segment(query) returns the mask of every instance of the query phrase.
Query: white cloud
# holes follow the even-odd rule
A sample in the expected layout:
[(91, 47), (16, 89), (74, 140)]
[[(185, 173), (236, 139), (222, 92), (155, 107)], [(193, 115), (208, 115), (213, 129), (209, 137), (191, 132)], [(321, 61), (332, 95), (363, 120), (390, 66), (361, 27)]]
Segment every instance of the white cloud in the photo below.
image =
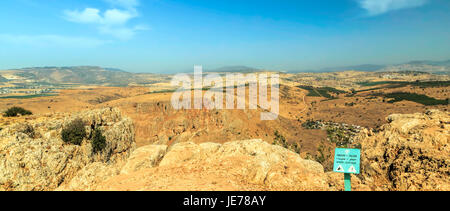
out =
[(428, 2), (428, 0), (358, 0), (359, 5), (364, 9), (366, 10), (369, 16), (374, 16), (389, 12), (395, 10), (411, 8), (422, 6)]
[(138, 5), (139, 7), (139, 1), (137, 0), (104, 0), (107, 2), (111, 4), (111, 5), (118, 6), (125, 8), (132, 9), (137, 7)]
[(130, 11), (115, 9), (106, 10), (103, 14), (100, 14), (100, 10), (93, 8), (87, 8), (82, 11), (65, 11), (65, 15), (67, 20), (74, 22), (81, 23), (88, 23), (106, 25), (123, 25), (127, 23), (131, 19), (137, 16), (137, 14), (134, 14)]
[(137, 31), (145, 31), (149, 28), (143, 25), (138, 25), (136, 26), (131, 28), (127, 27), (114, 27), (104, 26), (99, 28), (99, 29), (101, 33), (111, 35), (117, 38), (124, 40), (128, 40), (134, 37)]
[(78, 10), (70, 11), (69, 10), (65, 11), (65, 13), (66, 19), (73, 22), (82, 23), (98, 23), (102, 22), (102, 18), (99, 13), (100, 13), (100, 10), (93, 8), (87, 8), (83, 11), (76, 11)]
[(127, 26), (128, 22), (134, 18), (138, 17), (138, 13), (136, 8), (139, 4), (139, 0), (104, 0), (114, 6), (118, 6), (122, 9), (109, 9), (102, 13), (99, 9), (93, 8), (86, 8), (82, 11), (74, 10), (67, 10), (64, 12), (66, 20), (73, 22), (87, 24), (93, 24), (97, 25), (99, 32), (103, 34), (107, 34), (115, 37), (119, 39), (130, 39), (134, 36), (137, 31), (141, 31), (146, 30), (146, 27), (142, 27), (142, 25), (138, 25), (133, 27)]
[(116, 9), (110, 9), (112, 10), (107, 10), (104, 15), (104, 24), (109, 25), (114, 25), (116, 24), (121, 25), (126, 23), (131, 19), (137, 16), (137, 14), (133, 12), (129, 11), (120, 10)]
[(52, 35), (26, 35), (0, 34), (0, 43), (18, 45), (32, 46), (39, 47), (58, 47), (81, 48), (88, 48), (97, 47), (107, 43), (111, 41), (102, 40), (91, 38), (70, 36)]

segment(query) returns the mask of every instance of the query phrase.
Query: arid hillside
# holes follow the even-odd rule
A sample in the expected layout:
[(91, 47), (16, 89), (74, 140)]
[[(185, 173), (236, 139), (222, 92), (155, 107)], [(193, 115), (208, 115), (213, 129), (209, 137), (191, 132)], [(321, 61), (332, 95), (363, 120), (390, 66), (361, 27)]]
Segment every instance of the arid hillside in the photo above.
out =
[[(170, 145), (160, 144), (153, 144), (135, 148), (134, 130), (131, 121), (115, 108), (86, 111), (72, 114), (34, 115), (3, 128), (0, 132), (0, 190), (270, 190), (343, 190), (343, 175), (328, 171), (318, 162), (303, 158), (292, 150), (260, 140), (230, 140), (222, 144), (209, 142), (203, 143), (194, 143), (195, 139)], [(377, 131), (363, 129), (354, 140), (361, 145), (362, 157), (361, 161), (362, 165), (361, 174), (352, 177), (353, 190), (450, 190), (449, 169), (450, 113), (436, 110), (430, 110), (425, 113), (391, 115), (386, 119), (389, 123), (384, 125)], [(77, 119), (81, 119), (86, 132), (80, 144), (65, 142), (62, 133)], [(105, 142), (100, 150), (96, 150), (97, 130), (100, 130)]]
[[(124, 117), (118, 109), (99, 109), (101, 110), (86, 111), (81, 113), (44, 115), (34, 116), (6, 127), (0, 131), (0, 190), (11, 190), (30, 191), (53, 190), (73, 178), (77, 172), (87, 166), (97, 162), (112, 165), (124, 162), (135, 147), (135, 135), (132, 121), (128, 118)], [(83, 137), (80, 132), (75, 132), (81, 139), (80, 143), (67, 142), (64, 138), (64, 129), (68, 128), (77, 119), (82, 120)], [(98, 130), (102, 133), (103, 143), (95, 142)], [(101, 150), (95, 150), (99, 145)], [(72, 134), (70, 140), (76, 136)]]
[[(26, 108), (36, 114), (48, 114), (73, 112), (110, 107), (116, 107), (133, 120), (136, 136), (136, 146), (144, 146), (150, 144), (162, 144), (170, 146), (174, 144), (191, 141), (199, 144), (207, 142), (224, 143), (233, 140), (261, 139), (269, 143), (276, 143), (299, 153), (302, 158), (315, 160), (322, 164), (326, 170), (331, 169), (333, 151), (334, 147), (360, 147), (354, 140), (356, 134), (365, 128), (370, 129), (375, 129), (387, 123), (386, 117), (394, 113), (401, 114), (423, 112), (429, 109), (439, 109), (447, 112), (448, 106), (447, 100), (450, 93), (448, 83), (399, 83), (376, 82), (363, 84), (364, 86), (356, 90), (348, 91), (327, 87), (322, 88), (302, 85), (296, 85), (291, 82), (283, 81), (280, 90), (280, 114), (278, 119), (274, 121), (260, 121), (261, 109), (255, 110), (174, 110), (170, 102), (172, 91), (155, 91), (145, 87), (102, 87), (88, 86), (75, 89), (68, 89), (60, 90), (58, 96), (41, 97), (22, 99), (9, 98), (0, 100), (0, 111), (13, 106), (18, 106)], [(0, 117), (0, 128), (28, 118), (10, 118)], [(419, 95), (419, 100), (402, 95), (398, 101), (392, 93), (409, 93)], [(431, 98), (433, 104), (426, 104), (430, 101), (421, 102), (423, 95)]]

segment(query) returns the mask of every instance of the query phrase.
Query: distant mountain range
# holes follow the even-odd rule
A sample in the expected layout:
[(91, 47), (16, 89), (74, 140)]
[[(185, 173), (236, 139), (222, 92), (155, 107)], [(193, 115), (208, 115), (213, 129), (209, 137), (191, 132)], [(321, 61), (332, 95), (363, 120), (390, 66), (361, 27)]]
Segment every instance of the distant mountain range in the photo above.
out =
[(321, 73), (328, 72), (334, 72), (351, 70), (366, 71), (370, 72), (379, 70), (386, 67), (386, 65), (378, 65), (368, 64), (364, 64), (362, 65), (350, 66), (334, 67), (330, 67), (319, 69), (313, 70), (295, 71), (290, 71), (293, 72), (323, 72)]
[(11, 70), (15, 71), (14, 75), (22, 79), (22, 81), (31, 82), (40, 82), (56, 84), (67, 83), (92, 84), (100, 84), (123, 85), (127, 85), (131, 82), (135, 82), (136, 75), (119, 69), (111, 68), (105, 68), (94, 66), (75, 66), (73, 67), (36, 67)]
[(219, 68), (215, 69), (205, 70), (203, 71), (206, 72), (212, 73), (210, 72), (219, 73), (237, 73), (237, 72), (241, 73), (245, 73), (258, 72), (263, 71), (260, 69), (251, 67), (243, 66), (228, 66)]
[[(11, 70), (4, 72), (0, 71), (0, 83), (10, 82), (17, 83), (24, 83), (35, 82), (57, 84), (70, 83), (99, 85), (126, 86), (132, 83), (137, 84), (156, 83), (162, 79), (150, 73), (132, 73), (116, 68), (104, 68), (96, 66), (75, 66), (73, 67), (36, 67)], [(290, 71), (293, 72), (332, 72), (349, 70), (375, 72), (390, 72), (407, 71), (424, 72), (438, 74), (450, 74), (450, 60), (442, 61), (425, 61), (412, 61), (404, 64), (388, 65), (377, 65), (369, 64), (353, 66), (325, 68), (317, 70), (301, 71)], [(204, 73), (248, 73), (265, 71), (261, 69), (244, 66), (228, 66), (215, 69), (205, 69)], [(170, 80), (166, 76), (164, 80)]]
[(2, 82), (6, 82), (9, 80), (5, 78), (0, 75), (0, 83)]
[[(0, 71), (0, 83), (8, 82), (17, 84), (28, 83), (70, 84), (81, 84), (115, 86), (126, 86), (130, 84), (145, 84), (162, 82), (160, 80), (170, 80), (166, 77), (157, 76), (150, 73), (135, 73), (127, 72), (123, 70), (115, 68), (105, 68), (97, 66), (85, 66), (57, 67), (51, 66), (49, 67), (35, 67), (15, 69), (4, 72)], [(229, 66), (215, 69), (205, 69), (204, 73), (246, 73), (263, 71), (261, 69), (244, 66)]]
[(402, 64), (388, 65), (381, 65), (367, 64), (354, 66), (332, 67), (325, 68), (313, 70), (294, 71), (290, 71), (291, 73), (300, 72), (334, 72), (350, 70), (360, 71), (375, 72), (388, 72), (409, 71), (413, 71), (433, 73), (442, 74), (450, 74), (450, 60), (442, 61), (435, 61), (424, 60), (420, 61), (413, 61), (406, 63)]
[(450, 60), (442, 61), (435, 61), (424, 60), (420, 61), (412, 61), (406, 64), (417, 65), (425, 65), (442, 66), (450, 66)]

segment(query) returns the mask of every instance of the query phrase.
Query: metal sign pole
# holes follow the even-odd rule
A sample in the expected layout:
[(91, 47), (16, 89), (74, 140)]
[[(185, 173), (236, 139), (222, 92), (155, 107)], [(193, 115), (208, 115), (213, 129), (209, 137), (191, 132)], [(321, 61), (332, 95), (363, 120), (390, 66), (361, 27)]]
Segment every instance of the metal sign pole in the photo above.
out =
[(347, 173), (345, 173), (344, 176), (344, 181), (345, 191), (351, 191), (351, 174)]
[(345, 191), (351, 191), (351, 174), (359, 174), (360, 172), (360, 156), (361, 154), (360, 149), (348, 149), (337, 148), (335, 149), (334, 168), (333, 166), (334, 172), (343, 173), (344, 173), (344, 185)]

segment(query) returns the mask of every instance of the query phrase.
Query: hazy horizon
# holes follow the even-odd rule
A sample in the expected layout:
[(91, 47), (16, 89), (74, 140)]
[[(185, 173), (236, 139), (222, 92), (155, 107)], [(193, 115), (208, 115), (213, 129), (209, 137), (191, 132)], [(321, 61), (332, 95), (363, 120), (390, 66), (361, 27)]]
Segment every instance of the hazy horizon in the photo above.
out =
[(224, 1), (190, 0), (177, 1), (101, 0), (94, 1), (80, 0), (55, 1), (43, 0), (39, 4), (26, 0), (0, 2), (0, 22), (2, 26), (0, 33), (0, 63), (3, 69), (49, 66), (76, 66), (87, 65), (117, 68), (131, 72), (172, 73), (190, 70), (196, 64), (212, 69), (228, 66), (244, 66), (281, 71), (306, 70), (367, 64), (384, 65), (405, 63), (416, 60), (444, 61), (449, 59), (450, 51), (450, 2), (443, 0), (406, 0), (402, 1), (386, 0), (353, 0), (333, 1), (329, 0), (309, 1), (260, 1), (252, 0), (243, 2), (235, 0)]
[[(204, 71), (212, 71), (224, 68), (237, 68), (241, 67), (245, 69), (246, 68), (257, 70), (281, 71), (284, 72), (322, 72), (327, 71), (323, 69), (346, 68), (370, 65), (381, 66), (389, 66), (407, 64), (411, 62), (450, 62), (450, 58), (445, 60), (415, 60), (407, 61), (399, 63), (391, 64), (382, 63), (378, 64), (350, 64), (343, 66), (332, 66), (314, 69), (294, 69), (290, 70), (278, 69), (272, 69), (261, 67), (252, 66), (246, 65), (231, 65), (215, 67), (213, 66), (207, 66), (201, 65), (204, 69)], [(165, 74), (188, 73), (192, 72), (194, 66), (190, 67), (191, 68), (187, 67), (183, 69), (170, 71), (155, 71), (151, 72), (145, 71), (130, 71), (126, 69), (109, 66), (104, 66), (98, 65), (92, 64), (94, 65), (78, 65), (70, 66), (66, 65), (56, 66), (52, 65), (36, 66), (21, 67), (9, 68), (4, 68), (0, 67), (0, 71), (3, 70), (8, 70), (21, 69), (34, 68), (57, 67), (55, 68), (70, 67), (100, 67), (106, 69), (116, 69), (127, 72), (134, 73), (146, 73)], [(366, 71), (361, 69), (345, 69), (348, 70), (353, 70)], [(343, 70), (336, 70), (330, 72), (338, 72)]]

